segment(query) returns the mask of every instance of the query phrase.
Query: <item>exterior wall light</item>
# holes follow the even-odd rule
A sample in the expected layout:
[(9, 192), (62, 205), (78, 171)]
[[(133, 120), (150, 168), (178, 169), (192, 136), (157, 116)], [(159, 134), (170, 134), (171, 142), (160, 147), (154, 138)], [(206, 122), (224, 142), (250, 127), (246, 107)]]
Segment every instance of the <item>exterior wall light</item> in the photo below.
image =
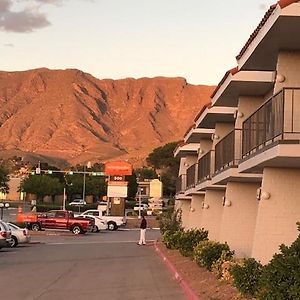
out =
[(206, 203), (203, 203), (202, 206), (203, 209), (208, 209), (209, 207), (210, 206)]
[(271, 195), (269, 192), (267, 192), (263, 191), (261, 194), (261, 198), (265, 200), (266, 200), (270, 199)]
[(225, 200), (224, 202), (224, 206), (229, 207), (233, 204), (232, 203), (230, 200)]
[(237, 117), (240, 118), (241, 118), (245, 115), (241, 112), (239, 110), (237, 113)]
[(286, 79), (284, 75), (281, 74), (277, 74), (276, 79), (276, 81), (281, 83), (285, 81), (285, 79)]
[(205, 152), (201, 149), (199, 149), (198, 152), (199, 154), (203, 154)]
[(196, 211), (194, 210), (196, 209), (191, 207), (190, 210), (192, 212)]
[(213, 134), (212, 136), (212, 140), (218, 140), (220, 138), (217, 134)]
[(185, 167), (189, 167), (189, 164), (185, 162), (184, 165)]

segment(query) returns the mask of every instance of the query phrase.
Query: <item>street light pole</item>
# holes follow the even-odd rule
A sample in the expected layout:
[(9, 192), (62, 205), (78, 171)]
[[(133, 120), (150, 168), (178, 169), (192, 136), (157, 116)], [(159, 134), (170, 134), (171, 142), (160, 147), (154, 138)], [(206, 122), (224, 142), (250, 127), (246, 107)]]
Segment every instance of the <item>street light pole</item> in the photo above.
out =
[(67, 209), (66, 208), (66, 187), (64, 187), (63, 194), (63, 210)]
[(141, 219), (141, 195), (142, 189), (143, 188), (139, 187), (139, 210), (138, 219)]
[(86, 165), (84, 165), (84, 169), (83, 180), (83, 196), (82, 197), (84, 202), (85, 198), (85, 194), (86, 182)]
[[(84, 163), (83, 179), (83, 192), (82, 196), (83, 194), (82, 198), (83, 196), (83, 201), (85, 201), (86, 185), (86, 167), (89, 168), (91, 168), (91, 163), (89, 160), (89, 163), (88, 161), (86, 166)], [(79, 213), (80, 211), (80, 204), (79, 206)]]

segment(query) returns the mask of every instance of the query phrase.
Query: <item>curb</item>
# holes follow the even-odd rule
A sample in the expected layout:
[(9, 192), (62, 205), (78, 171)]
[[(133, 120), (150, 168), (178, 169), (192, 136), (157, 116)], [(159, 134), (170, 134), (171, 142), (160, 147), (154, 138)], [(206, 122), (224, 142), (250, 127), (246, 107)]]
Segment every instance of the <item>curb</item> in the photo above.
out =
[(154, 244), (155, 250), (162, 259), (165, 264), (183, 290), (185, 294), (189, 300), (202, 300), (189, 286), (188, 284), (180, 275), (173, 264), (170, 261), (162, 252), (157, 243), (157, 241), (155, 241)]

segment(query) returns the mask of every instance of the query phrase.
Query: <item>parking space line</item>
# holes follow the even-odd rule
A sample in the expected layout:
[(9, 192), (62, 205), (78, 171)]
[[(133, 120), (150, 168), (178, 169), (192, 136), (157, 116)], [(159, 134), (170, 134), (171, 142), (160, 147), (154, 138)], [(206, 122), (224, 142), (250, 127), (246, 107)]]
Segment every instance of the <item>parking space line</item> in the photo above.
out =
[[(72, 245), (81, 244), (79, 245), (86, 244), (106, 244), (129, 243), (137, 243), (137, 240), (127, 240), (123, 241), (101, 241), (77, 242), (49, 242), (51, 243), (45, 242), (45, 244), (50, 245)], [(147, 240), (147, 242), (146, 246), (153, 246), (155, 240)]]

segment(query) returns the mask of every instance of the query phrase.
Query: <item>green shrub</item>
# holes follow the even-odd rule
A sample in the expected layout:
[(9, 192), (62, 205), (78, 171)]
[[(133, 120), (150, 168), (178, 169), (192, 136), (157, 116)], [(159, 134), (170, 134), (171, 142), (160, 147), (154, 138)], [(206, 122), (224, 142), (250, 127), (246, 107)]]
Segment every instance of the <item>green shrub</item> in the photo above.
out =
[(127, 200), (125, 203), (125, 209), (133, 209), (136, 204), (136, 201), (135, 200), (131, 201)]
[(221, 255), (219, 259), (212, 264), (212, 272), (220, 279), (227, 281), (231, 281), (231, 276), (229, 273), (229, 269), (233, 263), (236, 263), (233, 260), (234, 251), (223, 250)]
[[(260, 279), (262, 271), (262, 265), (253, 258), (247, 258), (249, 259), (244, 259), (241, 265), (237, 264), (232, 266), (230, 269), (230, 273), (233, 277), (233, 283), (243, 295), (248, 296), (254, 296), (257, 292), (259, 288), (258, 283)], [(277, 298), (271, 298), (274, 299), (279, 299)]]
[[(270, 261), (268, 265), (264, 267), (260, 281), (260, 290), (258, 294), (258, 298), (261, 299), (271, 300), (272, 299), (285, 300), (289, 300), (300, 299), (300, 234), (298, 237), (290, 247), (283, 245), (280, 246), (280, 253), (274, 255), (272, 260)], [(298, 223), (298, 228), (300, 231), (300, 223)]]
[(163, 237), (163, 241), (167, 248), (172, 249), (177, 249), (179, 248), (179, 244), (181, 239), (181, 236), (183, 232), (181, 230), (177, 231), (172, 231), (168, 230), (164, 232)]
[(208, 231), (207, 231), (202, 228), (203, 229), (191, 229), (187, 231), (182, 232), (179, 242), (179, 249), (180, 253), (184, 256), (192, 256), (194, 248), (198, 243), (202, 241), (207, 240), (208, 235)]
[(163, 235), (166, 231), (171, 231), (173, 232), (182, 230), (181, 221), (181, 214), (182, 214), (181, 210), (177, 210), (175, 211), (173, 209), (165, 211), (159, 216), (159, 220), (160, 230)]
[(193, 256), (198, 265), (205, 267), (209, 270), (211, 270), (213, 263), (217, 261), (221, 256), (223, 251), (230, 251), (229, 247), (226, 243), (224, 244), (218, 242), (212, 241), (203, 241), (199, 243), (198, 244), (194, 249)]

